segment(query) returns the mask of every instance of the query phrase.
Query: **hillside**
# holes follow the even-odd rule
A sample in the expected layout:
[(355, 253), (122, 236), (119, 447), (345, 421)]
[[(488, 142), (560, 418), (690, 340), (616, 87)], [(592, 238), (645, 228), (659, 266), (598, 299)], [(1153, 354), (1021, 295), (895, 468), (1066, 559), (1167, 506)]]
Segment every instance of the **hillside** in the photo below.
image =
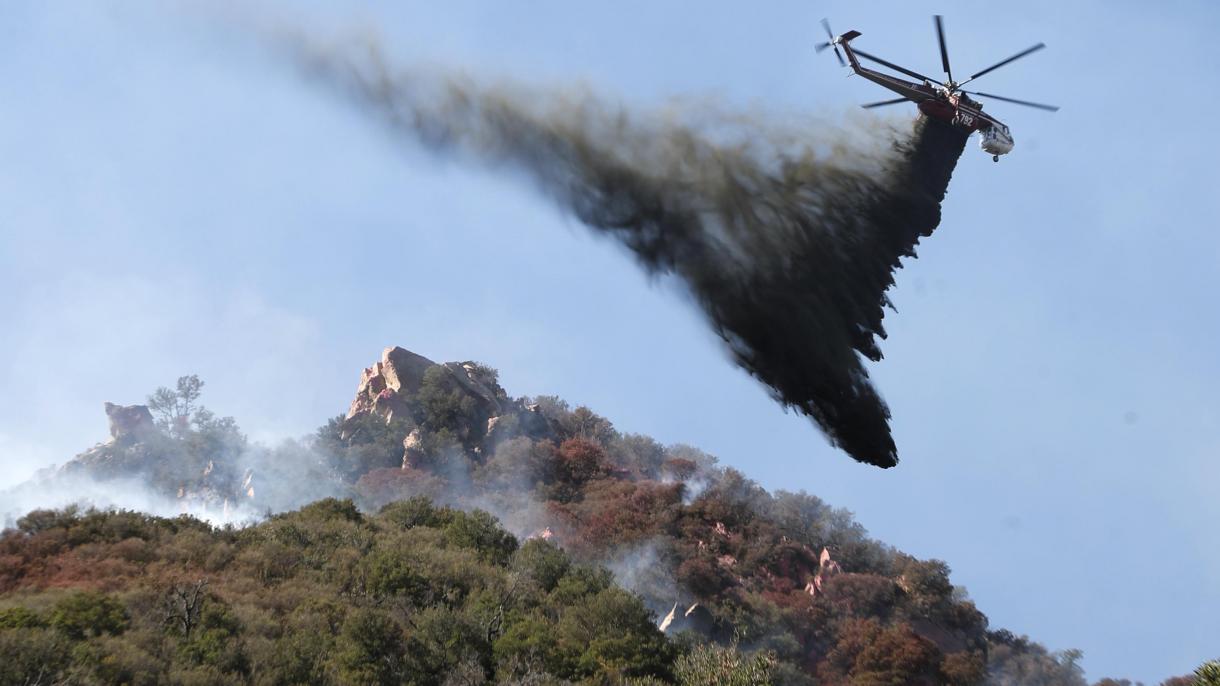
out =
[(870, 538), (850, 514), (805, 493), (769, 492), (694, 447), (661, 445), (647, 437), (621, 432), (593, 411), (549, 397), (513, 398), (499, 385), (495, 371), (478, 363), (436, 363), (401, 348), (391, 348), (362, 375), (351, 407), (305, 440), (270, 448), (251, 444), (231, 418), (218, 418), (199, 404), (203, 384), (191, 376), (153, 394), (147, 406), (106, 405), (112, 437), (27, 488), (49, 492), (87, 481), (119, 493), (139, 483), (144, 501), (171, 503), (184, 517), (64, 509), (34, 511), (18, 519), (0, 541), (0, 654), (18, 657), (0, 666), (1, 683), (302, 683), (535, 684), (554, 683), (1011, 684), (1084, 685), (1077, 652), (1053, 653), (1035, 642), (994, 628), (951, 578), (945, 562), (916, 559)]

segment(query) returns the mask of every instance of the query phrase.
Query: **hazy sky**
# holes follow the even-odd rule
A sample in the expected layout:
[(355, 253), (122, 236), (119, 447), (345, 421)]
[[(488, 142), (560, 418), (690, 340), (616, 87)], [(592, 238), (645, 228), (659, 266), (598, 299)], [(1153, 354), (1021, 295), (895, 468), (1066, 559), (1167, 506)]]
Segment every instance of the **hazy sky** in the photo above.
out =
[(1017, 148), (996, 165), (971, 142), (957, 169), (939, 230), (899, 274), (882, 362), (870, 368), (892, 411), (902, 464), (889, 472), (860, 465), (830, 447), (808, 421), (782, 412), (756, 383), (730, 364), (716, 339), (673, 284), (649, 282), (624, 252), (558, 212), (521, 180), (441, 160), (401, 144), (258, 49), (235, 27), (206, 20), (209, 4), (8, 1), (0, 5), (0, 361), (0, 486), (10, 485), (107, 437), (102, 401), (133, 403), (185, 373), (204, 377), (206, 403), (264, 441), (301, 435), (346, 409), (362, 369), (395, 343), (440, 361), (476, 359), (496, 367), (511, 394), (553, 394), (590, 406), (624, 430), (699, 446), (772, 488), (804, 489), (853, 511), (874, 536), (919, 556), (945, 559), (994, 625), (1030, 635), (1055, 649), (1081, 647), (1090, 679), (1111, 675), (1150, 681), (1186, 671), (1220, 651), (1220, 461), (1220, 328), (1213, 299), (1220, 285), (1215, 74), (1220, 72), (1220, 6), (1213, 3), (868, 3), (785, 2), (754, 6), (724, 2), (260, 2), (266, 12), (328, 36), (376, 26), (404, 62), (452, 65), (479, 77), (558, 87), (577, 81), (634, 111), (660, 107), (671, 97), (713, 98), (726, 107), (831, 120), (912, 119), (913, 105), (864, 115), (854, 105), (888, 96), (812, 50), (825, 15), (838, 31), (861, 30), (860, 47), (925, 73), (940, 73), (930, 14), (945, 13), (951, 56), (959, 73), (970, 73), (1041, 40), (1050, 48), (978, 81), (983, 91), (1062, 105), (1057, 115), (995, 102), (988, 110), (1011, 125)]

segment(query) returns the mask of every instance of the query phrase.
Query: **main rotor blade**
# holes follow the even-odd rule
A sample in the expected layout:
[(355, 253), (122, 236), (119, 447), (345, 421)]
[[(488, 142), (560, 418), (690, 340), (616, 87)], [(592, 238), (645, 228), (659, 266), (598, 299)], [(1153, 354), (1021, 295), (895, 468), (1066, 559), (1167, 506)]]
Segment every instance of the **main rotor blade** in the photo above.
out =
[(934, 22), (938, 39), (943, 68), (950, 82), (953, 80), (951, 72), (943, 26), (943, 19), (941, 15), (934, 15)]
[(873, 108), (895, 104), (906, 102), (914, 102), (906, 98), (896, 98), (898, 99), (876, 102), (862, 105), (861, 107), (866, 109)]
[(970, 94), (1022, 105), (1050, 111), (1058, 111), (1060, 108), (1056, 106), (1009, 98), (1007, 97), (979, 92), (969, 92)]
[(936, 80), (919, 73), (904, 68), (889, 62), (853, 47), (852, 49), (855, 54), (859, 56), (897, 71), (906, 75), (937, 84)]
[(963, 82), (962, 85), (992, 71), (1044, 48), (1046, 47), (1044, 43), (1039, 43), (1031, 47), (989, 67), (973, 75)]

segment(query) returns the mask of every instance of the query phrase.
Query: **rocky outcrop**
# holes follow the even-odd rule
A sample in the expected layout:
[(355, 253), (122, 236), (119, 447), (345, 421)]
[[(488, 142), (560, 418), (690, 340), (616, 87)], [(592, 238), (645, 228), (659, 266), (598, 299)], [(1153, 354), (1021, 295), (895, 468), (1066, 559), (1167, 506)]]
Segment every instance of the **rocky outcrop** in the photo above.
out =
[[(411, 418), (426, 374), (433, 369), (441, 370), (447, 389), (455, 390), (473, 400), (478, 415), (486, 417), (484, 435), (475, 437), (475, 444), (467, 446), (475, 455), (489, 453), (500, 440), (507, 437), (525, 435), (535, 439), (553, 435), (553, 428), (537, 405), (526, 405), (523, 401), (510, 398), (498, 382), (494, 370), (472, 362), (451, 362), (439, 364), (406, 349), (396, 346), (384, 349), (380, 361), (363, 370), (355, 397), (346, 416), (347, 420), (370, 414), (380, 417), (388, 424), (397, 418)], [(426, 463), (425, 441), (420, 429), (416, 428), (403, 436), (403, 469), (417, 468)]]
[(832, 559), (830, 552), (828, 548), (823, 548), (822, 552), (819, 558), (819, 569), (817, 573), (807, 584), (804, 589), (809, 595), (814, 596), (825, 592), (825, 584), (828, 579), (842, 573), (842, 569), (838, 562)]
[(426, 457), (423, 448), (422, 436), (419, 429), (414, 429), (403, 439), (403, 454), (402, 469), (406, 469), (417, 468), (421, 466)]
[(489, 448), (493, 447), (502, 440), (515, 436), (525, 436), (535, 440), (553, 437), (557, 432), (537, 404), (525, 404), (518, 401), (502, 402), (498, 414), (488, 418), (484, 443)]
[(390, 421), (408, 411), (413, 398), (419, 391), (427, 371), (435, 366), (443, 369), (456, 386), (479, 403), (480, 409), (490, 417), (497, 417), (504, 412), (509, 403), (508, 395), (498, 384), (492, 372), (472, 362), (451, 362), (440, 365), (422, 356), (395, 345), (384, 350), (380, 361), (363, 370), (357, 392), (345, 417), (349, 419), (363, 413), (375, 413)]
[(77, 455), (42, 480), (48, 484), (58, 477), (73, 478), (83, 477), (99, 482), (118, 480), (138, 480), (146, 484), (151, 492), (177, 502), (181, 512), (228, 521), (229, 512), (238, 505), (254, 501), (254, 470), (239, 471), (236, 453), (213, 447), (204, 451), (193, 449), (191, 442), (165, 433), (158, 427), (148, 407), (144, 405), (123, 405), (107, 402), (104, 407), (109, 423), (110, 439)]
[(506, 393), (487, 369), (470, 362), (461, 363), (451, 362), (442, 366), (451, 374), (454, 381), (469, 395), (478, 400), (483, 409), (489, 417), (496, 417), (502, 414), (509, 399)]
[(147, 438), (155, 433), (157, 429), (149, 408), (144, 405), (136, 405), (126, 406), (105, 402), (104, 409), (109, 421), (110, 443), (131, 444)]
[(375, 413), (384, 417), (389, 421), (408, 410), (409, 396), (416, 394), (422, 384), (424, 375), (429, 368), (436, 366), (431, 360), (400, 347), (389, 347), (384, 350), (380, 361), (363, 370), (356, 395), (346, 416), (348, 420), (361, 413)]

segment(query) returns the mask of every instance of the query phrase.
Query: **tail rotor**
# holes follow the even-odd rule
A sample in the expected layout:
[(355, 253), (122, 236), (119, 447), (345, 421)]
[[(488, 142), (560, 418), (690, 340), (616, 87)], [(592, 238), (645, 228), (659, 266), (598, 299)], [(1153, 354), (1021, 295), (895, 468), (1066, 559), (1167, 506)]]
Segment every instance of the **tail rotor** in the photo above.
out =
[(846, 66), (846, 62), (839, 50), (836, 42), (836, 38), (831, 29), (828, 20), (824, 18), (821, 20), (821, 24), (826, 32), (829, 41), (815, 45), (815, 52), (820, 53), (828, 48), (832, 48), (841, 66)]

